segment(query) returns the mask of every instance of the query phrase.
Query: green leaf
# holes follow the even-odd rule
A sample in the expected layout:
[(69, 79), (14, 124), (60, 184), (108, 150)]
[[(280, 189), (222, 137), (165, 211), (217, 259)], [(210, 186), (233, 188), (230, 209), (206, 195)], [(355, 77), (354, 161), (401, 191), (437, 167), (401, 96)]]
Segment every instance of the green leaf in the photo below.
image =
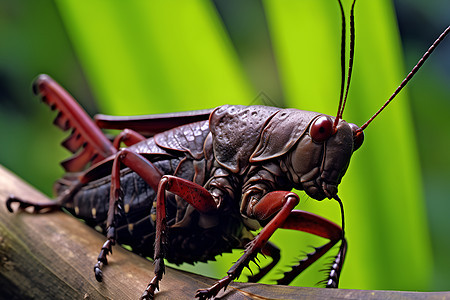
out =
[(65, 21), (71, 38), (103, 112), (114, 114), (145, 114), (199, 109), (205, 107), (205, 103), (213, 107), (226, 103), (247, 102), (255, 94), (243, 75), (237, 58), (211, 3), (203, 1), (56, 1)]
[[(72, 41), (102, 112), (113, 114), (144, 114), (207, 108), (223, 104), (250, 104), (259, 90), (251, 86), (229, 38), (212, 3), (205, 1), (78, 1), (56, 0)], [(349, 169), (340, 186), (339, 193), (344, 202), (349, 251), (342, 275), (341, 287), (361, 289), (383, 289), (426, 290), (429, 286), (432, 263), (418, 159), (407, 94), (403, 92), (390, 107), (367, 128), (365, 144), (354, 155)], [(335, 115), (339, 96), (340, 72), (340, 21), (337, 1), (317, 0), (263, 0), (273, 49), (286, 102), (292, 107)], [(379, 108), (394, 90), (406, 73), (403, 67), (395, 15), (390, 1), (361, 1), (356, 4), (356, 52), (353, 78), (344, 118), (350, 122), (361, 125)], [(304, 233), (278, 231), (275, 236), (275, 242), (282, 250), (281, 266), (286, 266), (310, 244), (318, 246), (325, 241), (311, 238)], [(318, 213), (340, 223), (338, 204), (326, 200), (319, 202), (309, 199), (301, 193), (300, 208)], [(332, 260), (328, 259), (307, 271), (293, 283), (299, 285), (312, 285), (326, 275), (317, 271)], [(347, 15), (350, 5), (346, 0), (344, 4)], [(222, 269), (227, 269), (231, 262), (227, 261)], [(272, 278), (279, 276), (272, 272), (268, 276)]]

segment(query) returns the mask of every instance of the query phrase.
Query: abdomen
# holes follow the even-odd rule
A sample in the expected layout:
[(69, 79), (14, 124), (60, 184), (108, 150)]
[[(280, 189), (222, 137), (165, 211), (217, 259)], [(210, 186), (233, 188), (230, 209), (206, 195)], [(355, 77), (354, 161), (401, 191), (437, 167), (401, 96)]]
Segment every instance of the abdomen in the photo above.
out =
[[(146, 182), (138, 175), (128, 168), (121, 170), (121, 188), (123, 192), (123, 197), (120, 212), (116, 217), (117, 224), (116, 229), (118, 243), (130, 246), (134, 252), (144, 256), (153, 256), (154, 235), (155, 227), (152, 217), (155, 213), (153, 206), (156, 196), (156, 192), (150, 188)], [(109, 205), (110, 189), (111, 185), (110, 176), (91, 182), (82, 188), (74, 196), (71, 200), (63, 205), (70, 213), (86, 222), (86, 224), (105, 234), (106, 232), (106, 225), (107, 213)], [(179, 163), (179, 159), (173, 159), (153, 162), (155, 166), (165, 174), (173, 174)], [(167, 219), (169, 224), (173, 224), (176, 218), (177, 206), (173, 196), (168, 196), (166, 205), (167, 211)], [(182, 177), (192, 181), (193, 174), (183, 172)], [(61, 192), (68, 187), (62, 187), (58, 190)]]

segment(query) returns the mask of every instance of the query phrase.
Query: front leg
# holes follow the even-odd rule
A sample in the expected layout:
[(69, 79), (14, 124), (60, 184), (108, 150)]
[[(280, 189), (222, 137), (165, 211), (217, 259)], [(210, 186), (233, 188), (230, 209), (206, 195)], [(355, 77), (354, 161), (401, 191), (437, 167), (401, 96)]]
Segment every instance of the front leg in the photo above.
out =
[(269, 241), (268, 241), (261, 250), (261, 254), (262, 253), (264, 257), (269, 257), (273, 260), (272, 261), (271, 263), (264, 267), (259, 269), (258, 273), (256, 273), (250, 276), (248, 276), (248, 282), (257, 282), (260, 280), (269, 272), (275, 267), (280, 260), (281, 256), (280, 255), (280, 249), (275, 245)]
[(343, 240), (338, 254), (335, 259), (327, 280), (327, 287), (337, 287), (340, 273), (345, 257), (347, 246), (346, 242), (343, 238), (341, 227), (330, 221), (314, 214), (302, 211), (294, 210), (294, 208), (299, 202), (298, 196), (292, 192), (282, 191), (275, 191), (267, 194), (256, 204), (252, 204), (251, 215), (260, 220), (272, 219), (247, 246), (242, 257), (227, 271), (228, 275), (222, 278), (209, 288), (198, 290), (196, 296), (201, 299), (208, 299), (216, 296), (219, 291), (226, 288), (234, 279), (238, 278), (244, 268), (248, 266), (250, 262), (254, 260), (260, 251), (265, 250), (269, 239), (278, 228), (291, 229), (310, 233), (331, 240), (328, 243), (321, 247), (316, 248), (314, 252), (308, 255), (306, 259), (300, 262), (298, 266), (294, 266), (291, 271), (284, 274), (284, 278), (278, 281), (279, 284), (288, 284), (305, 269), (326, 253), (340, 240)]
[(277, 281), (278, 284), (287, 285), (294, 280), (297, 276), (331, 249), (337, 242), (341, 240), (341, 244), (337, 255), (331, 265), (327, 279), (325, 280), (327, 288), (337, 288), (347, 249), (347, 244), (346, 240), (343, 236), (343, 232), (341, 227), (333, 222), (312, 213), (298, 210), (293, 210), (282, 226), (281, 228), (301, 231), (313, 234), (330, 240), (329, 242), (320, 247), (316, 247), (312, 253), (308, 253), (305, 259), (301, 260), (297, 265), (292, 266), (292, 269), (284, 274), (283, 278)]
[[(208, 299), (216, 296), (219, 291), (226, 288), (233, 280), (239, 277), (243, 269), (248, 266), (250, 262), (254, 260), (257, 255), (266, 244), (275, 231), (277, 229), (281, 227), (284, 222), (288, 217), (290, 213), (299, 202), (299, 198), (295, 193), (284, 191), (274, 191), (264, 196), (258, 203), (265, 207), (260, 210), (263, 215), (268, 214), (268, 216), (272, 215), (277, 212), (271, 220), (260, 232), (246, 247), (244, 253), (236, 263), (231, 267), (227, 273), (228, 275), (216, 282), (214, 285), (207, 289), (198, 290), (196, 296), (200, 299)], [(274, 203), (277, 205), (265, 205), (270, 203)], [(255, 209), (259, 212), (257, 205), (255, 205)]]

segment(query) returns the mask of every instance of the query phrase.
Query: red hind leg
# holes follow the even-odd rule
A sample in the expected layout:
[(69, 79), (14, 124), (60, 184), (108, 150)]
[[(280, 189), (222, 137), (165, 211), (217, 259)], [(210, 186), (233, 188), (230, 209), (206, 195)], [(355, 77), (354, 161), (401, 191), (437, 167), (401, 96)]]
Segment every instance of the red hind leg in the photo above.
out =
[(61, 163), (67, 172), (76, 172), (84, 170), (89, 162), (95, 163), (117, 152), (113, 145), (89, 116), (69, 93), (51, 78), (48, 75), (42, 74), (34, 82), (33, 87), (35, 94), (40, 96), (45, 103), (52, 109), (59, 111), (54, 123), (64, 131), (72, 130), (71, 135), (63, 142), (63, 146), (76, 155), (71, 158)]
[(18, 209), (26, 209), (30, 207), (33, 208), (33, 213), (38, 213), (42, 211), (49, 211), (59, 209), (60, 207), (59, 203), (55, 201), (54, 203), (48, 202), (43, 203), (39, 202), (32, 202), (18, 198), (14, 195), (10, 195), (7, 199), (6, 202), (6, 206), (9, 212), (13, 213), (14, 211), (12, 204), (14, 203), (18, 203), (19, 205)]
[[(61, 163), (66, 171), (73, 172), (83, 171), (90, 163), (94, 163), (104, 159), (117, 152), (113, 147), (111, 143), (89, 116), (69, 93), (51, 78), (48, 75), (42, 74), (34, 81), (33, 88), (34, 93), (39, 96), (53, 110), (58, 111), (54, 124), (64, 131), (71, 130), (71, 135), (61, 144), (75, 155)], [(59, 208), (61, 204), (70, 198), (83, 184), (75, 183), (66, 193), (59, 195), (55, 202), (51, 203), (41, 203), (17, 198), (14, 196), (10, 196), (6, 203), (8, 211), (13, 212), (13, 203), (18, 203), (20, 209), (31, 207), (37, 212), (45, 211)]]

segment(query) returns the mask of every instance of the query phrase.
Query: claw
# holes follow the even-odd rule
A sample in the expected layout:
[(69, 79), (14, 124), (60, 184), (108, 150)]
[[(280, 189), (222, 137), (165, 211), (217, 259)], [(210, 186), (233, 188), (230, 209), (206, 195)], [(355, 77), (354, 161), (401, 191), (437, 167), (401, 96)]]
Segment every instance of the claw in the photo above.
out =
[(57, 207), (59, 207), (57, 203), (44, 203), (46, 204), (28, 202), (28, 201), (20, 199), (13, 195), (10, 195), (6, 201), (6, 207), (9, 212), (14, 213), (14, 209), (12, 208), (12, 204), (15, 203), (19, 203), (19, 209), (25, 209), (29, 207), (31, 207), (34, 209), (34, 213), (38, 213), (42, 210), (45, 209), (49, 209), (51, 210)]
[(9, 212), (11, 213), (15, 212), (14, 211), (11, 206), (12, 203), (19, 202), (20, 204), (20, 200), (16, 198), (12, 195), (10, 195), (6, 201), (6, 206)]
[(98, 282), (102, 282), (103, 276), (103, 274), (99, 266), (96, 265), (94, 268), (95, 277)]
[(206, 289), (201, 289), (197, 290), (195, 297), (201, 299), (199, 300), (204, 300), (212, 298), (216, 296), (219, 292), (219, 291), (223, 289), (225, 291), (230, 282), (234, 280), (236, 278), (230, 274), (219, 280), (214, 284), (210, 287)]
[(154, 295), (152, 295), (148, 293), (147, 292), (146, 290), (140, 298), (140, 300), (152, 300), (154, 299)]
[(114, 245), (114, 241), (113, 241), (109, 239), (103, 245), (98, 257), (97, 262), (94, 267), (94, 269), (95, 277), (98, 282), (102, 282), (103, 275), (101, 269), (102, 265), (106, 265), (108, 264), (107, 255), (112, 252), (111, 250), (111, 246)]
[(33, 206), (36, 210), (38, 206), (39, 205), (34, 205), (23, 200), (15, 197), (14, 195), (10, 195), (6, 201), (6, 206), (9, 212), (14, 213), (14, 210), (11, 205), (13, 203), (19, 203), (19, 205), (18, 209), (25, 209), (28, 207)]
[(146, 289), (140, 298), (140, 300), (152, 300), (154, 299), (154, 295), (153, 293), (149, 293)]
[(210, 291), (209, 289), (198, 289), (196, 293), (195, 298), (199, 298), (199, 300), (205, 300), (209, 299), (213, 296)]
[(159, 290), (159, 282), (161, 278), (160, 276), (156, 275), (155, 275), (148, 285), (144, 292), (140, 298), (142, 300), (149, 300), (154, 299), (154, 294), (156, 290)]

